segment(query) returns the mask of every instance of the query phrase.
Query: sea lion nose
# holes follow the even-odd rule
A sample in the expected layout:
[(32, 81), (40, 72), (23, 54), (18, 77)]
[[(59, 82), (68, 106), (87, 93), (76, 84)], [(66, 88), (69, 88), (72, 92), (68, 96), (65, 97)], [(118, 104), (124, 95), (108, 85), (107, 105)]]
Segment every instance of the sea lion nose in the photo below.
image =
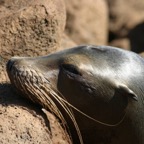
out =
[(15, 63), (19, 58), (17, 57), (13, 57), (7, 62), (6, 67), (8, 71), (11, 71), (12, 68)]

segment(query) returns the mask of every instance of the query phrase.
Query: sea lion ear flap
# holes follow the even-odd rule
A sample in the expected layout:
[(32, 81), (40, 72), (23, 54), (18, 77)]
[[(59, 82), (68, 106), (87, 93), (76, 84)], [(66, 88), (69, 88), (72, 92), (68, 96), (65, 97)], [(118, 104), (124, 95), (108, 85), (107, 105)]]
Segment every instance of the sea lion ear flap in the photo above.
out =
[(138, 101), (138, 98), (136, 94), (129, 88), (125, 85), (124, 84), (120, 84), (119, 86), (118, 84), (118, 91), (128, 96), (128, 97), (134, 99), (132, 100)]

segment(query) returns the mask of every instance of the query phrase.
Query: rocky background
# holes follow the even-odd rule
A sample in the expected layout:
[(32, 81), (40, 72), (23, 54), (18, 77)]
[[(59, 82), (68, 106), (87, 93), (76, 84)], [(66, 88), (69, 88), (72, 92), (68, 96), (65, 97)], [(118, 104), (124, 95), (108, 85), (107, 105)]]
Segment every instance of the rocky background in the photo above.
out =
[(15, 0), (11, 1), (9, 0), (0, 0), (0, 144), (13, 144), (17, 143), (22, 144), (39, 144), (37, 143), (46, 144), (63, 144), (72, 143), (72, 142), (66, 131), (62, 128), (56, 117), (47, 111), (42, 112), (41, 107), (21, 97), (21, 95), (17, 93), (10, 83), (6, 73), (5, 65), (8, 59), (13, 56), (33, 56), (46, 55), (53, 52), (79, 45), (87, 44), (98, 45), (110, 45), (133, 51), (141, 54), (144, 50), (144, 1), (140, 0), (134, 1), (136, 0)]
[(66, 28), (65, 30), (69, 37), (78, 44), (86, 44), (105, 45), (109, 45), (119, 47), (124, 49), (131, 50), (135, 52), (140, 53), (144, 51), (144, 1), (140, 0), (134, 1), (136, 0), (88, 0), (90, 1), (82, 0), (78, 1), (74, 0), (73, 1), (69, 0), (65, 0), (67, 12), (67, 17)]

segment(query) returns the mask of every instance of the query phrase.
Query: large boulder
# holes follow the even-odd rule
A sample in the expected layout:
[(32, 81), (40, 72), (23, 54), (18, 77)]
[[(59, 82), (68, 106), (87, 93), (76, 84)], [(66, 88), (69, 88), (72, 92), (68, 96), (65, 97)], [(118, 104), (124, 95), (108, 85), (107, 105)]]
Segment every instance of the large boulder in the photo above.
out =
[(105, 1), (106, 0), (78, 0), (65, 0), (66, 5), (67, 15), (66, 32), (71, 39), (78, 44), (84, 44), (82, 43), (91, 44), (102, 45), (107, 43), (108, 27), (108, 12), (107, 5)]
[[(5, 63), (10, 57), (15, 56), (34, 56), (45, 55), (51, 52), (55, 51), (60, 48), (60, 43), (63, 33), (65, 25), (65, 21), (66, 17), (65, 8), (64, 2), (61, 0), (24, 0), (16, 1), (18, 0), (11, 1), (7, 0), (3, 0), (0, 4), (0, 59), (0, 75), (3, 75), (4, 67)], [(5, 81), (6, 75), (5, 75), (1, 77), (1, 81)]]
[[(4, 1), (1, 4), (2, 10), (1, 8), (0, 19), (0, 55), (3, 59), (7, 59), (9, 57), (15, 55), (28, 56), (35, 55), (33, 56), (43, 55), (50, 52), (55, 51), (59, 46), (60, 48), (60, 40), (64, 29), (65, 23), (65, 8), (64, 4), (62, 0), (33, 0), (27, 1), (23, 0), (19, 1), (15, 0), (16, 1), (10, 1), (6, 0), (8, 1)], [(22, 55), (21, 51), (26, 51)]]
[[(7, 96), (5, 92), (4, 95), (0, 92), (0, 144), (36, 144), (40, 143), (45, 144), (70, 144), (71, 142), (69, 137), (67, 133), (62, 127), (57, 119), (50, 113), (49, 112), (43, 113), (39, 107), (28, 101), (17, 96), (14, 92), (12, 94), (12, 91), (7, 89)], [(10, 89), (10, 86), (8, 86), (9, 88)]]
[(26, 100), (19, 94), (14, 91), (16, 88), (12, 87), (7, 76), (5, 66), (8, 59), (13, 56), (32, 56), (45, 55), (49, 53), (57, 50), (60, 46), (60, 40), (63, 34), (65, 23), (65, 9), (64, 4), (62, 0), (18, 0), (20, 1), (15, 0), (11, 1), (7, 0), (2, 0), (0, 3), (0, 144), (6, 144), (8, 143), (13, 144), (17, 143), (22, 144), (42, 143), (43, 144), (70, 144), (71, 140), (65, 129), (61, 125), (56, 117), (46, 110), (43, 112), (40, 106), (33, 104), (30, 100)]

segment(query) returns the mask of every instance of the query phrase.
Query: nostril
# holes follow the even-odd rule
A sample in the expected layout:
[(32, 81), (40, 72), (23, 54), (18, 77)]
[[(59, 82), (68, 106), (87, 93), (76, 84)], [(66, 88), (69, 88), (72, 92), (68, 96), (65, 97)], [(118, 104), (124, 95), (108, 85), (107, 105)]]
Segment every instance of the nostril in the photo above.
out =
[(15, 60), (11, 59), (7, 62), (7, 66), (6, 64), (7, 68), (8, 69), (6, 70), (11, 71), (12, 68), (15, 62)]
[(17, 61), (21, 59), (20, 57), (13, 57), (7, 62), (6, 67), (8, 71), (10, 71), (15, 63), (19, 62)]

